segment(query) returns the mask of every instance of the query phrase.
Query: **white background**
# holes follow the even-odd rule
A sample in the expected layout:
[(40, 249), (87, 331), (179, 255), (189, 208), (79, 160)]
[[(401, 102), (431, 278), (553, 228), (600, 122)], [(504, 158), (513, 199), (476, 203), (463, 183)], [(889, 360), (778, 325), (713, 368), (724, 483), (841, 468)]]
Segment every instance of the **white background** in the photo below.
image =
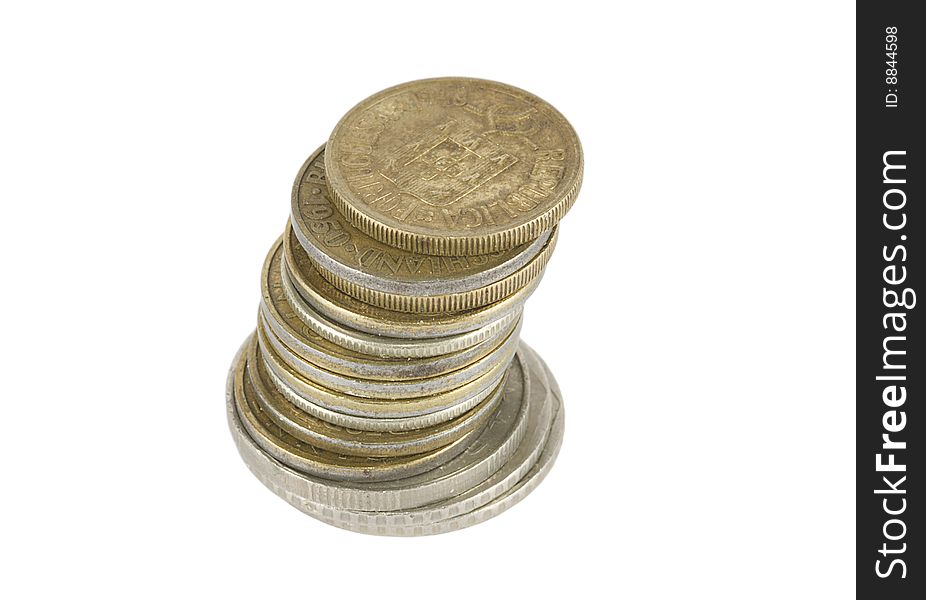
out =
[[(0, 182), (3, 276), (3, 492), (0, 597), (397, 597), (846, 598), (854, 588), (854, 15), (851, 3), (594, 3), (465, 2), (278, 4), (5, 3), (0, 13)], [(529, 303), (522, 337), (542, 354), (560, 381), (567, 408), (566, 440), (553, 473), (529, 498), (498, 518), (459, 533), (416, 539), (375, 538), (341, 531), (303, 516), (261, 486), (238, 457), (225, 424), (224, 383), (231, 356), (255, 324), (261, 262), (285, 223), (295, 172), (348, 108), (371, 93), (408, 79), (462, 74), (499, 80), (533, 91), (559, 108), (579, 131), (586, 155), (586, 180), (540, 288)]]

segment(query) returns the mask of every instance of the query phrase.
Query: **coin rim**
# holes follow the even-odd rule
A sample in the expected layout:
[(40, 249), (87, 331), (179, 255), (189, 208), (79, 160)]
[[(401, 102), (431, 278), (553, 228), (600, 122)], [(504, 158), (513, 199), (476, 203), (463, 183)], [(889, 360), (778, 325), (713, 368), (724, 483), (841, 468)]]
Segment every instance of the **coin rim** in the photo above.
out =
[(522, 309), (519, 308), (480, 328), (472, 331), (445, 337), (415, 338), (403, 338), (382, 336), (351, 329), (338, 323), (311, 306), (297, 291), (290, 275), (288, 265), (284, 264), (282, 275), (284, 291), (288, 302), (301, 321), (307, 325), (319, 335), (339, 345), (360, 353), (387, 358), (423, 358), (452, 353), (463, 350), (495, 337), (500, 331), (520, 316)]
[(330, 411), (348, 416), (375, 420), (429, 418), (441, 419), (443, 415), (458, 414), (473, 406), (502, 381), (508, 366), (501, 362), (494, 365), (483, 374), (469, 382), (446, 391), (430, 395), (405, 398), (371, 398), (358, 396), (332, 389), (302, 376), (272, 350), (259, 345), (261, 358), (278, 389), (283, 388), (291, 390), (293, 394)]
[[(406, 381), (432, 377), (460, 370), (492, 353), (519, 325), (515, 322), (498, 331), (494, 336), (482, 342), (450, 354), (416, 358), (389, 357), (385, 358), (360, 353), (341, 346), (318, 334), (318, 339), (310, 339), (295, 325), (305, 325), (294, 308), (286, 303), (286, 291), (282, 289), (278, 298), (271, 282), (278, 270), (282, 270), (284, 252), (280, 237), (270, 249), (263, 265), (261, 276), (261, 295), (260, 312), (263, 320), (290, 353), (302, 361), (335, 374), (363, 379)], [(292, 313), (292, 319), (286, 318), (287, 311)], [(280, 278), (282, 287), (282, 272)]]
[(453, 312), (477, 309), (505, 299), (532, 282), (542, 278), (545, 268), (555, 248), (558, 236), (558, 230), (555, 226), (538, 253), (519, 269), (504, 278), (477, 289), (461, 292), (437, 295), (424, 295), (420, 296), (391, 293), (369, 288), (351, 279), (346, 279), (330, 271), (317, 268), (318, 272), (333, 285), (345, 293), (363, 302), (392, 311), (422, 314)]
[(258, 328), (258, 335), (266, 338), (267, 347), (262, 340), (261, 349), (269, 348), (294, 372), (301, 378), (333, 390), (366, 398), (397, 399), (435, 395), (452, 389), (475, 380), (492, 369), (493, 365), (499, 363), (506, 364), (514, 357), (521, 325), (519, 320), (505, 339), (482, 357), (459, 369), (431, 377), (394, 381), (375, 379), (358, 378), (332, 372), (317, 366), (301, 357), (286, 346), (269, 327), (264, 326), (267, 320), (262, 317), (261, 324)]
[(342, 292), (328, 282), (310, 263), (306, 266), (309, 272), (305, 273), (296, 262), (290, 236), (286, 235), (284, 239), (284, 268), (289, 269), (289, 274), (297, 292), (306, 302), (328, 318), (363, 332), (386, 337), (399, 337), (409, 339), (424, 337), (428, 338), (463, 335), (486, 326), (522, 308), (538, 286), (540, 280), (536, 279), (505, 299), (481, 308), (463, 312), (429, 315), (424, 318), (412, 319), (412, 315), (370, 306), (368, 309), (395, 315), (374, 315), (357, 312), (348, 305), (352, 302), (363, 308), (368, 306)]

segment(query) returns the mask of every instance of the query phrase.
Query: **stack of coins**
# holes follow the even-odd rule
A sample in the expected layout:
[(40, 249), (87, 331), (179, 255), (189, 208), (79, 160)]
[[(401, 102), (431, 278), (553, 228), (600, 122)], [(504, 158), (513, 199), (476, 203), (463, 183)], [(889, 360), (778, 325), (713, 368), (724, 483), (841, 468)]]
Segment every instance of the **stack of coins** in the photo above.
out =
[(341, 528), (382, 535), (425, 535), (459, 529), (493, 517), (523, 498), (542, 480), (554, 462), (562, 440), (564, 419), (560, 391), (546, 364), (519, 337), (524, 303), (536, 288), (556, 243), (558, 222), (573, 203), (582, 180), (582, 153), (575, 131), (553, 107), (527, 92), (499, 83), (475, 79), (445, 78), (406, 83), (372, 96), (346, 113), (327, 142), (306, 160), (293, 185), (290, 222), (268, 254), (261, 276), (262, 295), (257, 328), (234, 358), (227, 385), (227, 414), (233, 437), (248, 467), (267, 487), (305, 513)]

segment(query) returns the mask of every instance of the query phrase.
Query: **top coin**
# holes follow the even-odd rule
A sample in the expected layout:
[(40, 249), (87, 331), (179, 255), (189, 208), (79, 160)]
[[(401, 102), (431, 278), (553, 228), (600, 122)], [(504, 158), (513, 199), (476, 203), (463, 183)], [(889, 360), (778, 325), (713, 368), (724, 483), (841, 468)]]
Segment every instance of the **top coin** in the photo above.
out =
[(385, 244), (424, 254), (458, 256), (487, 254), (507, 250), (531, 241), (553, 227), (573, 204), (582, 181), (583, 157), (578, 137), (566, 119), (552, 106), (528, 92), (501, 83), (469, 78), (441, 78), (409, 82), (383, 91), (359, 103), (340, 120), (327, 143), (325, 162), (330, 193), (341, 212), (357, 227)]

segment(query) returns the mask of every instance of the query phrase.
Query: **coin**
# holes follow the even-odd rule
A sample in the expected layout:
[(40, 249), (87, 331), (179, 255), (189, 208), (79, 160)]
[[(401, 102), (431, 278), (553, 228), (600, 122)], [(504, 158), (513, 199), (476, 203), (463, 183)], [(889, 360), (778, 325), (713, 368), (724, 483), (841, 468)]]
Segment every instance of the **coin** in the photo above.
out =
[(272, 349), (259, 344), (258, 348), (272, 384), (294, 403), (310, 413), (315, 405), (323, 411), (315, 415), (330, 421), (346, 425), (351, 421), (337, 422), (340, 415), (361, 419), (364, 424), (372, 421), (381, 424), (375, 427), (356, 426), (360, 429), (383, 429), (385, 423), (402, 422), (407, 421), (425, 426), (432, 425), (467, 411), (488, 396), (502, 380), (508, 365), (501, 361), (494, 364), (484, 374), (465, 384), (447, 391), (427, 396), (396, 399), (375, 399), (360, 397), (326, 388), (302, 377), (277, 356)]
[(465, 452), (450, 461), (422, 474), (387, 482), (339, 482), (321, 479), (295, 472), (270, 456), (252, 441), (242, 430), (233, 411), (229, 413), (229, 426), (242, 447), (242, 454), (250, 467), (266, 485), (285, 498), (300, 498), (336, 508), (372, 511), (384, 510), (391, 511), (427, 505), (439, 500), (457, 495), (462, 490), (467, 490), (485, 480), (502, 467), (519, 445), (526, 431), (530, 405), (535, 402), (528, 395), (544, 394), (544, 390), (532, 390), (527, 369), (522, 366), (523, 352), (519, 351), (517, 359), (512, 363), (510, 376), (506, 378), (504, 398), (498, 410), (486, 427)]
[[(304, 396), (288, 385), (267, 366), (267, 362), (260, 356), (261, 361), (268, 379), (278, 392), (284, 396), (288, 402), (302, 411), (329, 423), (354, 430), (399, 432), (420, 429), (446, 422), (464, 413), (481, 402), (496, 390), (499, 386), (493, 386), (482, 389), (455, 405), (444, 409), (419, 415), (396, 418), (375, 418), (352, 415), (332, 410), (316, 402), (315, 398)], [(329, 391), (330, 396), (337, 396), (337, 392)], [(413, 406), (418, 410), (418, 404), (413, 400)], [(386, 404), (379, 399), (378, 404)]]
[[(298, 471), (324, 478), (345, 481), (383, 481), (416, 475), (431, 469), (463, 452), (480, 432), (474, 431), (445, 447), (423, 454), (400, 457), (369, 457), (347, 456), (313, 447), (289, 435), (270, 420), (254, 402), (255, 392), (246, 373), (246, 353), (239, 351), (233, 368), (229, 375), (229, 384), (226, 394), (229, 411), (234, 411), (235, 419), (229, 413), (229, 419), (240, 453), (246, 458), (247, 449), (241, 434), (245, 432), (249, 439), (278, 461)], [(252, 343), (252, 337), (246, 343)]]
[[(466, 512), (462, 512), (435, 522), (424, 522), (411, 525), (395, 525), (380, 523), (375, 512), (361, 514), (369, 518), (352, 521), (343, 520), (345, 513), (335, 510), (323, 510), (320, 515), (309, 513), (324, 522), (348, 530), (366, 534), (392, 536), (413, 536), (434, 535), (458, 530), (478, 524), (502, 513), (521, 501), (543, 481), (553, 466), (561, 448), (565, 424), (561, 398), (554, 394), (554, 401), (559, 409), (545, 443), (535, 463), (511, 488), (488, 502)], [(287, 500), (298, 509), (305, 504), (298, 499), (292, 496)]]
[(571, 206), (582, 182), (583, 158), (579, 139), (569, 123), (556, 109), (532, 94), (506, 84), (471, 78), (441, 78), (409, 82), (377, 93), (352, 108), (335, 127), (327, 144), (325, 159), (328, 185), (337, 207), (355, 226), (388, 245), (431, 255), (483, 255), (517, 247), (553, 228)]
[(357, 431), (327, 422), (300, 410), (273, 386), (265, 383), (266, 375), (258, 358), (256, 345), (252, 344), (248, 353), (247, 374), (256, 394), (255, 400), (262, 410), (281, 428), (294, 437), (312, 446), (347, 455), (360, 456), (403, 456), (423, 453), (448, 445), (468, 433), (482, 427), (493, 414), (501, 400), (502, 390), (500, 386), (477, 406), (447, 422), (413, 430), (399, 431)]
[(538, 285), (539, 279), (534, 280), (507, 298), (485, 307), (468, 311), (424, 316), (383, 309), (361, 302), (335, 288), (316, 271), (295, 236), (291, 234), (284, 239), (285, 268), (297, 292), (308, 304), (328, 318), (360, 331), (382, 336), (417, 339), (460, 335), (477, 330), (520, 310)]
[[(267, 332), (266, 319), (261, 318), (258, 333), (262, 350), (270, 349), (300, 377), (340, 392), (370, 398), (394, 399), (427, 396), (449, 391), (474, 380), (490, 371), (498, 364), (508, 365), (516, 349), (520, 327), (520, 322), (502, 343), (484, 356), (463, 368), (436, 376), (426, 378), (402, 380), (388, 380), (355, 378), (328, 371), (309, 362), (293, 352), (271, 332)], [(281, 377), (286, 378), (285, 372)], [(287, 380), (287, 384), (294, 385)]]
[(343, 326), (318, 312), (302, 298), (295, 289), (288, 273), (289, 269), (284, 267), (282, 271), (283, 288), (287, 302), (299, 319), (319, 335), (340, 346), (360, 353), (384, 358), (395, 357), (404, 357), (419, 358), (453, 353), (473, 346), (494, 337), (520, 317), (520, 309), (506, 314), (497, 320), (475, 330), (454, 335), (434, 338), (396, 338), (366, 333)]
[(528, 245), (483, 256), (459, 256), (455, 257), (423, 255), (398, 249), (376, 240), (355, 227), (335, 208), (330, 199), (324, 171), (324, 145), (309, 157), (298, 174), (292, 191), (291, 214), (295, 235), (319, 271), (330, 271), (343, 279), (351, 279), (364, 286), (385, 292), (408, 295), (435, 295), (473, 290), (506, 277), (521, 268), (538, 253), (544, 242), (540, 237)]
[(510, 275), (479, 288), (470, 291), (436, 295), (407, 295), (371, 289), (349, 278), (345, 278), (330, 271), (318, 270), (329, 282), (342, 291), (363, 302), (389, 310), (419, 314), (457, 312), (479, 308), (502, 300), (528, 284), (540, 278), (556, 244), (557, 232), (555, 228), (552, 232), (545, 233), (537, 240), (544, 242), (535, 255), (522, 267)]
[(555, 244), (548, 242), (552, 232), (545, 232), (530, 244), (484, 256), (427, 256), (395, 248), (370, 237), (355, 227), (335, 209), (329, 198), (324, 172), (324, 146), (307, 159), (296, 179), (292, 195), (292, 228), (300, 244), (320, 274), (342, 291), (364, 302), (396, 311), (436, 313), (466, 310), (490, 304), (508, 296), (540, 275)]
[(311, 363), (313, 373), (319, 368), (341, 375), (369, 379), (380, 379), (394, 381), (428, 378), (458, 370), (477, 361), (492, 352), (518, 324), (512, 323), (509, 329), (502, 329), (493, 338), (451, 354), (420, 358), (382, 358), (363, 354), (341, 347), (322, 337), (300, 320), (287, 301), (283, 287), (281, 270), (282, 260), (282, 243), (279, 239), (269, 253), (264, 265), (262, 276), (262, 297), (261, 310), (263, 321), (286, 347), (286, 352), (299, 358), (294, 364)]

